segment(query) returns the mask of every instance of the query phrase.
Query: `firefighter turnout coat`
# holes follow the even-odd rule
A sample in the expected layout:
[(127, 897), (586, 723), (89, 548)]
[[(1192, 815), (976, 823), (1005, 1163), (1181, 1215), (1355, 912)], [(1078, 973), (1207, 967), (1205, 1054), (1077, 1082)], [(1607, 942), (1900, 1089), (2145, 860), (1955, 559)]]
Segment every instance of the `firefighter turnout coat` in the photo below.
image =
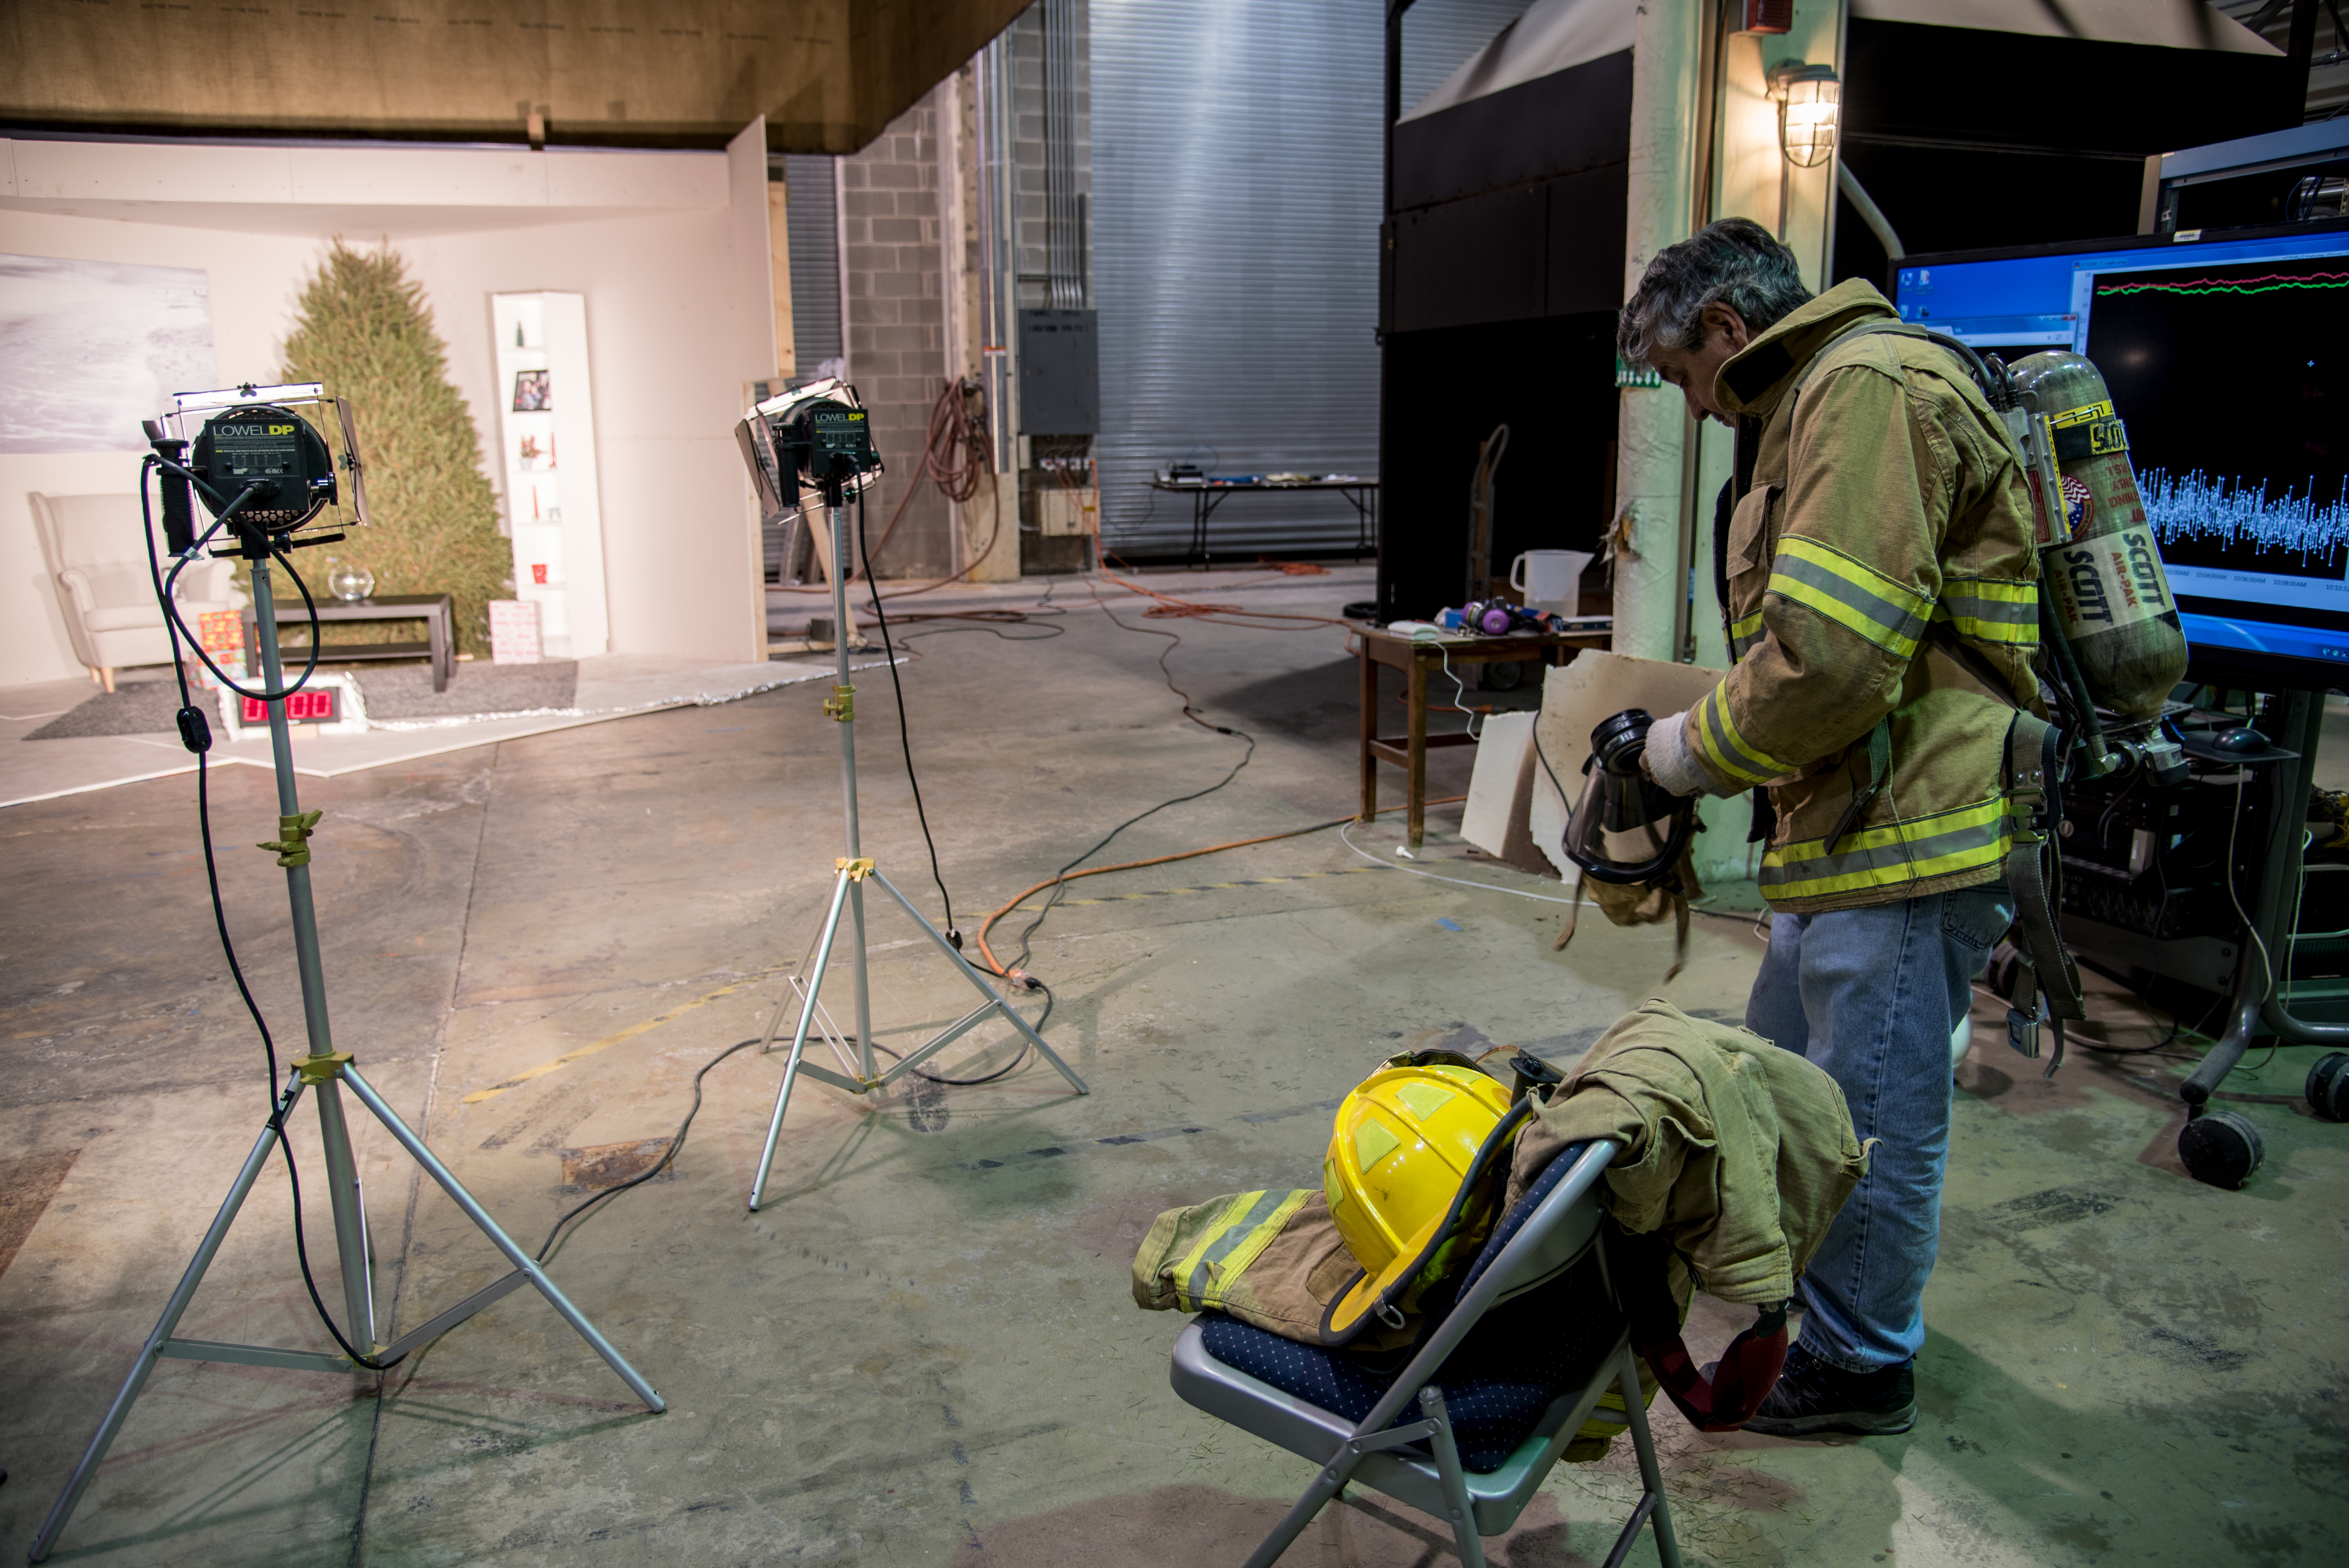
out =
[(1726, 535), (1724, 613), (1733, 662), (1727, 676), (1683, 717), (1685, 748), (1715, 794), (1765, 785), (1775, 817), (1759, 880), (1773, 906), (1800, 913), (1866, 906), (1997, 881), (2012, 839), (2002, 775), (2008, 728), (2017, 706), (2043, 714), (2031, 663), (2038, 643), (2037, 567), (2031, 493), (2004, 429), (1957, 355), (1898, 329), (1899, 315), (1873, 286), (1853, 279), (1773, 325), (1721, 367), (1715, 401), (1739, 418), (1741, 462)]

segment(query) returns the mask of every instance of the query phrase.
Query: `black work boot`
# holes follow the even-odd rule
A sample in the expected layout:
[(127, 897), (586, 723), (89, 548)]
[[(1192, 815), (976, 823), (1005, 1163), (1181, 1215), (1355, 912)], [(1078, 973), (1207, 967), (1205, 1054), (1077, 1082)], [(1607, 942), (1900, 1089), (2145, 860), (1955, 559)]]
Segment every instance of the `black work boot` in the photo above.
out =
[(1799, 1437), (1837, 1433), (1860, 1436), (1896, 1435), (1912, 1429), (1917, 1412), (1913, 1361), (1872, 1372), (1852, 1372), (1824, 1362), (1798, 1345), (1790, 1349), (1781, 1377), (1744, 1430), (1771, 1436)]

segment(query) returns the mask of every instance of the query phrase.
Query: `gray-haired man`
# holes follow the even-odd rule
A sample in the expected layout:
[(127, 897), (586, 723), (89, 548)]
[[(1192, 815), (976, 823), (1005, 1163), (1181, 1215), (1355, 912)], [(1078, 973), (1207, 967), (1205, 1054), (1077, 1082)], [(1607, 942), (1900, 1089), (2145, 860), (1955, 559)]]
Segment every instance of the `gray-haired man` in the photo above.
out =
[[(2013, 915), (2002, 872), (2010, 837), (2000, 769), (2013, 702), (2035, 707), (2036, 569), (2030, 496), (2000, 424), (1956, 356), (1901, 327), (1894, 307), (1857, 279), (1810, 297), (1793, 255), (1757, 223), (1730, 218), (1658, 254), (1620, 318), (1619, 353), (1680, 388), (1692, 412), (1737, 429), (1737, 465), (1715, 557), (1733, 667), (1702, 702), (1651, 729), (1646, 760), (1655, 780), (1678, 794), (1764, 789), (1772, 821), (1760, 881), (1774, 911), (1769, 945), (1747, 1006), (1747, 1026), (1825, 1068), (1841, 1087), (1873, 1164), (1797, 1284), (1806, 1316), (1780, 1382), (1746, 1429), (1775, 1434), (1905, 1432), (1915, 1421), (1913, 1360), (1925, 1337), (1921, 1297), (1934, 1261), (1951, 1109), (1948, 1040), (1969, 1006), (1971, 983)], [(1943, 622), (2007, 686), (1993, 693), (1930, 634)]]

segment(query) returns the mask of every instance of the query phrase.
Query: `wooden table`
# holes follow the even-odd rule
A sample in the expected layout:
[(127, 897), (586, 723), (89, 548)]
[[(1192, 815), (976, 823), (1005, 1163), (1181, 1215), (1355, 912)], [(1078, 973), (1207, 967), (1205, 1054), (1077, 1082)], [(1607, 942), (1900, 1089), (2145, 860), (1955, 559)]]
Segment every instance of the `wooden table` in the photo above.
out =
[[(1360, 628), (1361, 820), (1372, 820), (1377, 810), (1377, 766), (1382, 760), (1405, 769), (1407, 777), (1407, 831), (1410, 847), (1419, 848), (1423, 837), (1425, 798), (1425, 758), (1428, 748), (1475, 744), (1475, 738), (1464, 732), (1427, 734), (1427, 689), (1431, 673), (1440, 681), (1447, 660), (1455, 672), (1464, 666), (1536, 660), (1561, 666), (1583, 648), (1608, 648), (1612, 641), (1609, 631), (1417, 639), (1381, 630)], [(1378, 734), (1379, 669), (1382, 665), (1402, 669), (1406, 674), (1407, 735), (1385, 738)]]
[(1301, 480), (1173, 480), (1153, 479), (1151, 489), (1191, 496), (1194, 509), (1192, 541), (1185, 560), (1210, 563), (1213, 559), (1207, 548), (1209, 521), (1225, 500), (1234, 493), (1339, 491), (1358, 513), (1357, 553), (1370, 553), (1375, 550), (1376, 511), (1380, 481), (1345, 475)]
[[(421, 619), (427, 629), (426, 642), (348, 645), (322, 644), (319, 663), (430, 657), (434, 692), (445, 691), (454, 666), (452, 599), (450, 594), (384, 594), (347, 603), (325, 594), (316, 599), (317, 619), (322, 624)], [(249, 604), (243, 613), (247, 671), (256, 676), (261, 670), (258, 630), (255, 613)], [(309, 614), (297, 597), (279, 599), (279, 634), (308, 627)], [(286, 648), (280, 656), (307, 657)]]

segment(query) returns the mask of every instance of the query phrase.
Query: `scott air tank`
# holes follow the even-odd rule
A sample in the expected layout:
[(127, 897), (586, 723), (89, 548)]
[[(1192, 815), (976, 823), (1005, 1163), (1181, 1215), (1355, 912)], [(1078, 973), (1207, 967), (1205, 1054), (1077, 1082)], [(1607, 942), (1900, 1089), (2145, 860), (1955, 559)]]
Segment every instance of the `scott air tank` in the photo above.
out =
[(2162, 560), (2128, 458), (2126, 428), (2113, 407), (2104, 378), (2090, 359), (2070, 352), (2046, 352), (2027, 356), (2011, 367), (2013, 385), (2029, 417), (2029, 480), (2040, 510), (2042, 593), (2048, 597), (2093, 697), (2100, 705), (2157, 738), (2163, 706), (2185, 674), (2189, 651)]

